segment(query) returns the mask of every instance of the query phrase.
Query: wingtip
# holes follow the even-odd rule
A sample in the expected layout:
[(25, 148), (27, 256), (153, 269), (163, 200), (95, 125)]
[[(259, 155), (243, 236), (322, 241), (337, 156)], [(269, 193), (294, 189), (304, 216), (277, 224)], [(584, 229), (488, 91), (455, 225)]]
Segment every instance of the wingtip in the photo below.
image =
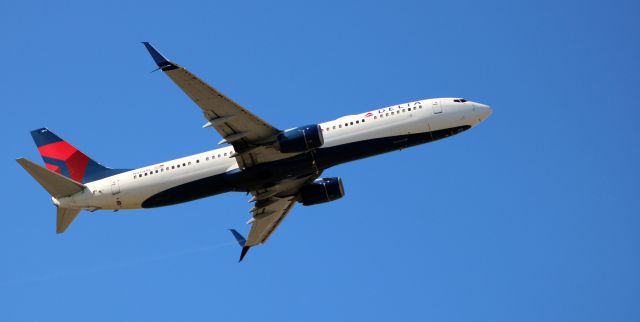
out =
[(242, 248), (242, 249), (239, 261), (240, 262), (243, 260), (251, 246), (246, 246), (246, 241), (245, 237), (236, 230), (231, 228), (227, 229), (230, 231), (238, 243)]
[(16, 158), (16, 162), (20, 165), (24, 167), (24, 166), (29, 164), (30, 163), (34, 163), (28, 159), (27, 159), (23, 157), (18, 157), (20, 158)]
[(239, 261), (240, 263), (243, 260), (251, 246), (244, 246), (242, 249)]
[(240, 246), (243, 247), (245, 246), (246, 240), (237, 230), (233, 229), (229, 229), (229, 230), (232, 234)]
[(148, 51), (152, 58), (159, 68), (165, 70), (165, 69), (171, 67), (176, 66), (165, 57), (154, 47), (148, 42), (141, 42), (145, 47)]

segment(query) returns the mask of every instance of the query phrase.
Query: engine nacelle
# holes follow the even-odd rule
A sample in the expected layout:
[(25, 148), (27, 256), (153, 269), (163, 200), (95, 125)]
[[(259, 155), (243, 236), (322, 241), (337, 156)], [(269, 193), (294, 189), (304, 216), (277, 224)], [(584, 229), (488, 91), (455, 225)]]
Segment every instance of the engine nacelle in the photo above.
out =
[(320, 126), (316, 124), (312, 125), (308, 125), (299, 127), (289, 130), (283, 132), (278, 135), (276, 146), (280, 152), (287, 153), (304, 152), (321, 147), (324, 143), (323, 135)]
[(339, 199), (344, 196), (344, 191), (342, 181), (340, 178), (320, 178), (307, 185), (303, 186), (300, 191), (298, 197), (299, 202), (306, 206), (318, 204), (333, 201)]

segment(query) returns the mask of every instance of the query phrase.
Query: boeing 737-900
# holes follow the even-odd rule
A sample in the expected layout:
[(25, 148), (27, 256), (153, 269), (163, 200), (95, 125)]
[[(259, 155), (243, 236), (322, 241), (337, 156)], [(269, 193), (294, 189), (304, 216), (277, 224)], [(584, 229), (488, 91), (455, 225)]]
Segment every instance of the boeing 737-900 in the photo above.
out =
[(333, 201), (345, 196), (341, 178), (320, 178), (323, 171), (336, 165), (441, 139), (460, 133), (477, 125), (491, 114), (489, 106), (459, 98), (442, 98), (418, 100), (347, 116), (322, 123), (306, 125), (284, 130), (278, 129), (225, 96), (179, 65), (167, 59), (148, 43), (143, 42), (158, 67), (186, 93), (202, 110), (205, 120), (204, 128), (213, 128), (223, 138), (219, 143), (224, 147), (135, 169), (114, 169), (103, 166), (46, 128), (34, 130), (31, 134), (45, 163), (46, 168), (24, 158), (17, 159), (18, 163), (46, 189), (57, 209), (57, 233), (63, 233), (82, 210), (123, 210), (166, 206), (229, 192), (243, 192), (252, 194), (251, 217), (247, 223), (251, 225), (247, 239), (233, 229), (233, 235), (242, 247), (240, 262), (251, 247), (266, 242), (297, 202), (307, 206)]

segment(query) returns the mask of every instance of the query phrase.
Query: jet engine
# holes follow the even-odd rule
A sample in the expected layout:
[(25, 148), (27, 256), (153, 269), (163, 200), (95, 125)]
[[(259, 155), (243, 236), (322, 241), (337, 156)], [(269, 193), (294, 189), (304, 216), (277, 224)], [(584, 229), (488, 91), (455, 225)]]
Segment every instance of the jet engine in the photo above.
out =
[(319, 204), (336, 200), (344, 196), (344, 191), (342, 181), (340, 178), (335, 177), (333, 178), (322, 178), (314, 180), (313, 182), (302, 187), (298, 196), (298, 201), (306, 206)]
[(320, 126), (316, 124), (299, 127), (284, 131), (278, 135), (276, 145), (277, 149), (281, 152), (286, 153), (304, 152), (321, 147), (324, 143), (324, 138)]

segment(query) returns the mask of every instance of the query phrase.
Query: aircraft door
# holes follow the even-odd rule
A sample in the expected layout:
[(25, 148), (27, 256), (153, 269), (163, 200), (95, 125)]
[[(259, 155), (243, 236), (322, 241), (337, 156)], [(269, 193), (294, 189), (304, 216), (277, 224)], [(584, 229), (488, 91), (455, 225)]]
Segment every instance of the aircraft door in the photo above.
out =
[(439, 114), (442, 113), (442, 107), (439, 101), (440, 100), (434, 100), (432, 104), (433, 113), (435, 114)]
[(113, 181), (111, 185), (111, 189), (112, 195), (115, 195), (120, 193), (120, 189), (119, 182), (117, 181)]

